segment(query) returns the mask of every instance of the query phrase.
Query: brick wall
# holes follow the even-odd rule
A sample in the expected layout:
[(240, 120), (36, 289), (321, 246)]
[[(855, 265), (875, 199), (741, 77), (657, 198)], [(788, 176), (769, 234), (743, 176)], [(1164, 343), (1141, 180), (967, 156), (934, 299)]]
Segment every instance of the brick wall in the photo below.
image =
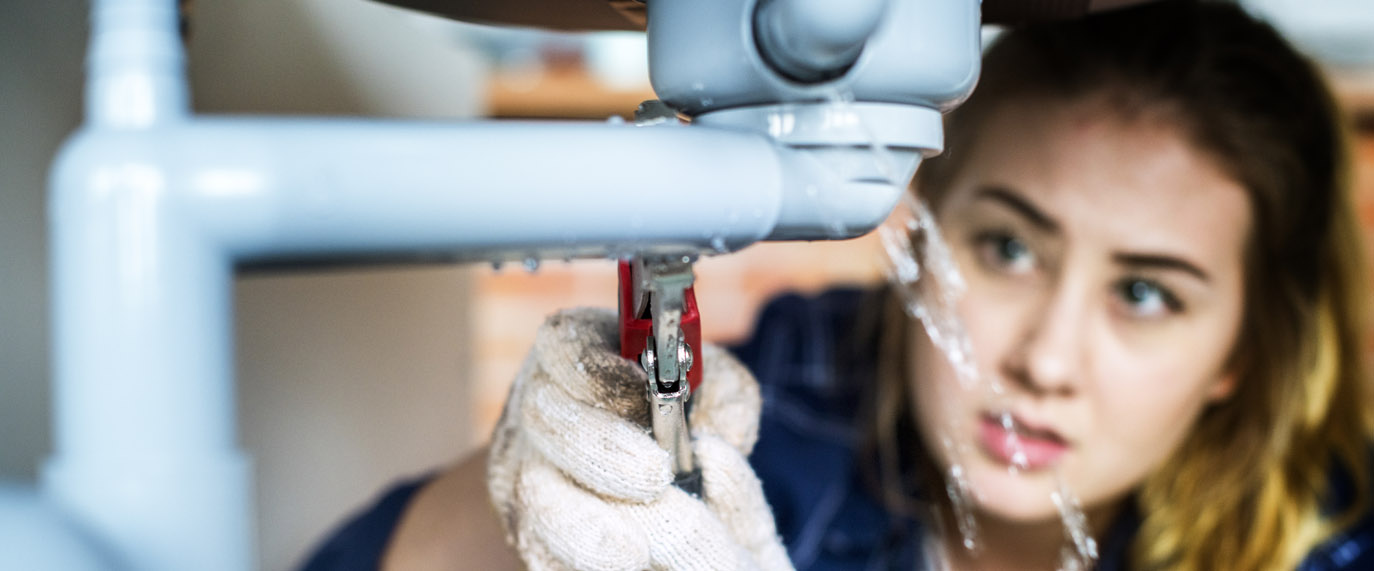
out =
[[(1367, 130), (1356, 140), (1354, 157), (1355, 163), (1355, 201), (1364, 230), (1365, 253), (1370, 273), (1370, 283), (1374, 285), (1374, 129)], [(1374, 342), (1374, 334), (1370, 338)]]

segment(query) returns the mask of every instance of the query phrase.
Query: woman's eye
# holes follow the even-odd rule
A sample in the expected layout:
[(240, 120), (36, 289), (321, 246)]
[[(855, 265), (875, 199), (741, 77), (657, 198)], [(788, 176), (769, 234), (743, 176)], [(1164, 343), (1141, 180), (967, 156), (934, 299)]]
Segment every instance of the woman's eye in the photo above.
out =
[(978, 235), (975, 240), (982, 262), (988, 267), (1010, 273), (1019, 274), (1032, 270), (1037, 262), (1034, 254), (1026, 243), (1012, 235), (1000, 232), (992, 232)]
[(1179, 299), (1166, 288), (1152, 280), (1137, 278), (1130, 278), (1120, 281), (1116, 287), (1118, 296), (1132, 315), (1140, 317), (1153, 317), (1180, 312), (1183, 308)]

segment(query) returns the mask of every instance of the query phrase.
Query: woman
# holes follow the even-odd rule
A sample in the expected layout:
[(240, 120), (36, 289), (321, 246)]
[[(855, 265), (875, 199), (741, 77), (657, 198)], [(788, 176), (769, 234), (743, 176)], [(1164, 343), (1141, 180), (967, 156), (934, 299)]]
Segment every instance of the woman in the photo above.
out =
[[(921, 335), (914, 335), (912, 382), (889, 381), (884, 388), (912, 410), (891, 410), (874, 430), (883, 441), (911, 435), (893, 426), (911, 417), (923, 439), (886, 446), (917, 458), (927, 449), (944, 468), (955, 461), (932, 437), (949, 425), (971, 427), (983, 453), (966, 455), (970, 484), (980, 495), (978, 518), (992, 569), (1000, 546), (1012, 547), (1058, 511), (1049, 501), (1056, 471), (1081, 500), (1100, 531), (1133, 508), (1141, 515), (1129, 549), (1133, 568), (1218, 569), (1293, 568), (1325, 538), (1367, 511), (1369, 427), (1361, 340), (1363, 291), (1357, 228), (1346, 193), (1339, 118), (1315, 71), (1266, 27), (1255, 24), (1233, 6), (1178, 3), (1104, 16), (1097, 21), (1024, 31), (1006, 38), (988, 54), (980, 90), (951, 119), (949, 154), (921, 171), (917, 190), (934, 204), (969, 286), (960, 308), (981, 370), (1007, 386), (1011, 412), (1022, 427), (1029, 467), (1014, 475), (996, 405), (968, 396)], [(1332, 477), (1345, 480), (1343, 497), (1333, 498)], [(1010, 549), (1021, 561), (1034, 550)], [(1043, 523), (1044, 537), (1063, 532)]]
[[(1110, 569), (1353, 569), (1374, 567), (1361, 299), (1357, 229), (1345, 191), (1345, 158), (1336, 111), (1316, 72), (1271, 30), (1231, 5), (1180, 1), (1153, 4), (1078, 21), (1011, 30), (989, 50), (976, 94), (949, 117), (947, 153), (922, 165), (915, 191), (931, 204), (967, 286), (958, 307), (983, 384), (963, 382), (895, 292), (833, 292), (817, 299), (782, 298), (766, 309), (753, 339), (735, 352), (758, 377), (766, 406), (750, 461), (766, 496), (741, 460), (753, 443), (753, 388), (723, 354), (707, 353), (707, 378), (694, 416), (706, 501), (670, 489), (665, 464), (635, 422), (643, 422), (643, 376), (615, 361), (606, 318), (577, 313), (562, 314), (546, 325), (495, 437), (489, 486), (511, 544), (531, 567), (863, 569), (867, 568), (1052, 569), (1076, 561)], [(481, 462), (467, 462), (442, 475), (396, 509), (380, 538), (390, 567), (474, 567), (474, 553), (502, 553), (489, 516), (467, 517), (480, 494)], [(1084, 536), (1075, 538), (1063, 521), (1077, 516), (1081, 504)]]

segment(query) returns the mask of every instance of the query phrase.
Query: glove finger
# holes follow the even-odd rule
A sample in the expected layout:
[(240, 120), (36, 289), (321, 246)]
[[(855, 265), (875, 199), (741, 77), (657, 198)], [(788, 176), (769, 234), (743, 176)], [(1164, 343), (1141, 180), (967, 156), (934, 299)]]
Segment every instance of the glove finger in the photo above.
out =
[(755, 569), (756, 565), (751, 560), (751, 555), (737, 544), (725, 527), (701, 501), (676, 488), (670, 488), (656, 501), (646, 504), (622, 504), (626, 517), (649, 539), (648, 546), (654, 569), (677, 571), (722, 571)]
[(531, 535), (530, 539), (524, 543), (522, 547), (518, 549), (523, 564), (526, 571), (576, 571), (556, 558), (548, 548), (536, 537)]
[(547, 384), (532, 382), (522, 402), (521, 413), (524, 438), (542, 457), (590, 490), (606, 497), (634, 502), (649, 501), (658, 496), (673, 480), (668, 454), (642, 429), (608, 411), (573, 401)]
[(527, 376), (533, 361), (527, 358), (510, 391), (501, 416), (493, 431), (487, 457), (487, 482), (489, 499), (502, 517), (502, 524), (507, 535), (508, 542), (513, 540), (515, 531), (509, 516), (513, 505), (515, 484), (521, 459), (528, 456), (529, 447), (520, 438), (519, 420), (524, 386), (521, 380)]
[(743, 455), (731, 444), (707, 433), (698, 437), (694, 444), (694, 451), (702, 470), (703, 488), (707, 505), (739, 545), (754, 554), (764, 569), (790, 569), (791, 565), (777, 533), (771, 510), (764, 496), (761, 483)]
[(536, 459), (525, 464), (517, 485), (517, 502), (521, 513), (518, 549), (527, 560), (541, 558), (558, 561), (574, 569), (583, 570), (639, 570), (649, 568), (650, 553), (644, 533), (620, 514), (615, 505), (580, 488), (550, 464)]
[(693, 402), (690, 421), (693, 430), (717, 435), (747, 456), (757, 439), (761, 402), (759, 387), (752, 374), (727, 351), (711, 344), (705, 344), (702, 351), (705, 368), (701, 385), (691, 396)]
[(528, 454), (523, 451), (524, 445), (518, 441), (518, 435), (505, 435), (499, 430), (488, 453), (486, 480), (489, 500), (499, 515), (508, 543), (514, 545), (515, 531), (515, 487), (520, 465), (519, 458)]
[(533, 351), (539, 367), (558, 383), (558, 388), (577, 401), (613, 412), (644, 427), (649, 427), (649, 411), (646, 399), (647, 375), (638, 363), (621, 357), (619, 353), (618, 325), (614, 313), (603, 309), (581, 308), (562, 311), (548, 318), (537, 333)]

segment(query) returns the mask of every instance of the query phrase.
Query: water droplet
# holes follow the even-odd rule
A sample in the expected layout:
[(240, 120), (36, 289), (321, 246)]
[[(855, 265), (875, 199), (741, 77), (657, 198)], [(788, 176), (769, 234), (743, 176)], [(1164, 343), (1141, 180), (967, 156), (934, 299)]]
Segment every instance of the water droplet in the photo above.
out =
[(523, 262), (523, 266), (526, 271), (533, 273), (537, 271), (539, 267), (540, 263), (539, 259), (531, 256), (524, 259)]
[(1011, 459), (1010, 471), (1014, 474), (1019, 473), (1019, 471), (1027, 469), (1029, 463), (1026, 453), (1022, 450), (1014, 449)]
[[(957, 305), (966, 287), (948, 246), (940, 233), (934, 216), (923, 202), (906, 193), (897, 216), (898, 224), (886, 224), (880, 230), (884, 247), (888, 257), (888, 276), (904, 300), (908, 314), (919, 319), (932, 343), (943, 352), (954, 368), (966, 390), (983, 387), (970, 341), (959, 318)], [(917, 228), (914, 233), (903, 228)]]
[(611, 115), (606, 119), (606, 123), (616, 125), (627, 123), (626, 122), (625, 118), (619, 115)]
[(576, 370), (580, 373), (585, 373), (586, 371), (585, 365), (581, 362), (577, 362), (579, 363), (576, 363)]
[(1078, 499), (1068, 488), (1062, 474), (1055, 472), (1058, 490), (1051, 493), (1051, 499), (1059, 512), (1064, 525), (1066, 538), (1069, 544), (1061, 552), (1061, 569), (1080, 569), (1085, 570), (1093, 568), (1099, 556), (1097, 543), (1088, 532), (1088, 522)]
[(794, 130), (796, 126), (796, 118), (795, 114), (789, 111), (770, 114), (767, 119), (768, 123), (768, 132), (773, 138), (778, 138), (790, 135)]
[(728, 252), (725, 239), (721, 236), (717, 236), (712, 238), (710, 243), (713, 250), (718, 253), (724, 253)]
[(714, 104), (714, 99), (709, 97), (705, 97), (700, 99), (700, 105), (704, 107), (708, 107)]
[(837, 220), (832, 220), (828, 226), (831, 236), (837, 238), (843, 237), (847, 235), (847, 228), (843, 221)]
[(947, 494), (956, 524), (965, 548), (972, 551), (977, 547), (978, 530), (973, 508), (974, 495), (969, 478), (962, 462), (962, 456), (959, 449), (955, 446), (953, 440), (947, 437), (942, 437), (941, 442), (950, 461), (945, 484)]
[(492, 270), (499, 273), (502, 269), (503, 264), (503, 260), (497, 259), (492, 259), (491, 264)]

